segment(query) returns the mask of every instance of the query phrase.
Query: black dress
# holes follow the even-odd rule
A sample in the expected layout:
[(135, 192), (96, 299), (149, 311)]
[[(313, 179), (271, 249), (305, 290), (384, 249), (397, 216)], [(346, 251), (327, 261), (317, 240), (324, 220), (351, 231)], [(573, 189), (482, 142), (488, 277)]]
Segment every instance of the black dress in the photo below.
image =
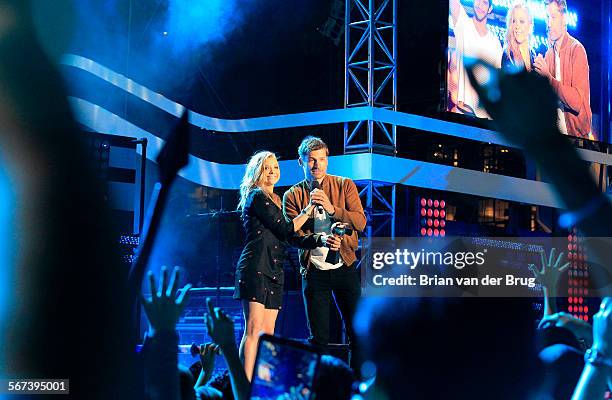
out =
[(237, 265), (234, 298), (257, 302), (263, 304), (268, 309), (281, 309), (284, 278), (283, 267), (286, 247), (285, 242), (293, 238), (292, 242), (302, 248), (315, 248), (320, 245), (320, 235), (309, 235), (299, 238), (295, 238), (293, 222), (285, 220), (281, 209), (261, 189), (257, 188), (250, 193), (245, 203), (242, 215), (243, 224), (246, 234), (245, 244)]
[[(511, 69), (517, 65), (514, 60), (514, 53), (511, 49), (509, 57), (507, 48), (504, 48), (501, 60), (501, 68), (505, 70)], [(536, 56), (536, 52), (531, 48), (529, 52), (530, 54), (530, 61), (532, 68), (534, 64)]]

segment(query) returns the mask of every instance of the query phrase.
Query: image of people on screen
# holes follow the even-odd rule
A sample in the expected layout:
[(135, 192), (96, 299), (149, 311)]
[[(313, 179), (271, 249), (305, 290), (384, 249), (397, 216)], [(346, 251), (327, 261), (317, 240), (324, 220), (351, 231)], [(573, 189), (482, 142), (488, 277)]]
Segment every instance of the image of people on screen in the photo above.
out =
[(488, 28), (487, 21), (493, 10), (492, 0), (473, 0), (473, 15), (469, 17), (464, 7), (459, 0), (450, 0), (450, 13), (455, 39), (457, 56), (456, 57), (457, 79), (456, 96), (457, 100), (456, 107), (459, 112), (481, 118), (489, 118), (488, 114), (478, 103), (478, 97), (470, 83), (463, 64), (464, 57), (479, 58), (499, 68), (501, 66), (502, 48), (499, 38)]
[[(516, 1), (505, 7), (490, 0), (449, 0), (449, 35), (447, 61), (447, 111), (479, 118), (490, 118), (484, 109), (479, 106), (478, 96), (470, 84), (464, 68), (464, 59), (468, 57), (481, 59), (498, 68), (517, 71), (523, 69), (548, 79), (558, 97), (558, 125), (561, 132), (567, 135), (593, 140), (599, 140), (592, 127), (592, 115), (590, 99), (589, 64), (586, 50), (582, 43), (568, 32), (569, 17), (567, 0), (548, 0)], [(538, 24), (535, 16), (539, 16)]]
[(538, 55), (535, 61), (535, 70), (542, 76), (548, 79), (559, 99), (558, 108), (558, 127), (562, 133), (583, 138), (591, 138), (591, 130), (592, 116), (590, 102), (589, 64), (586, 51), (583, 45), (569, 34), (567, 28), (567, 0), (546, 0), (546, 23), (549, 43), (549, 47), (544, 56)]
[(503, 52), (501, 62), (501, 67), (506, 69), (517, 68), (523, 68), (528, 71), (532, 71), (536, 56), (535, 49), (531, 48), (530, 44), (532, 40), (534, 26), (533, 17), (528, 7), (523, 2), (517, 2), (509, 9), (506, 20), (506, 24), (507, 30), (505, 36)]

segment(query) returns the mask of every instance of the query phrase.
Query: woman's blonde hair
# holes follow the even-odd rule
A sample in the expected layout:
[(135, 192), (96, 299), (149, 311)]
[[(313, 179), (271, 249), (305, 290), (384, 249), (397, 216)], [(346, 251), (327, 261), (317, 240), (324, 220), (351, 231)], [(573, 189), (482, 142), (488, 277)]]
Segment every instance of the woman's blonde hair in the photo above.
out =
[[(522, 0), (519, 0), (514, 2), (512, 6), (509, 9), (506, 18), (506, 29), (507, 27), (505, 38), (505, 50), (509, 59), (516, 62), (513, 58), (513, 54), (520, 54), (518, 47), (513, 39), (512, 20), (516, 9), (521, 8), (525, 10), (527, 14), (529, 23), (531, 27), (529, 33), (529, 40), (531, 40), (533, 33), (534, 26), (534, 22), (533, 17), (528, 7)], [(523, 62), (522, 57), (517, 60), (522, 64)]]
[(239, 192), (240, 198), (237, 208), (237, 210), (242, 210), (250, 193), (258, 186), (262, 175), (263, 165), (266, 160), (272, 157), (276, 159), (276, 157), (274, 153), (267, 151), (259, 151), (252, 156), (246, 166), (245, 173), (242, 179)]

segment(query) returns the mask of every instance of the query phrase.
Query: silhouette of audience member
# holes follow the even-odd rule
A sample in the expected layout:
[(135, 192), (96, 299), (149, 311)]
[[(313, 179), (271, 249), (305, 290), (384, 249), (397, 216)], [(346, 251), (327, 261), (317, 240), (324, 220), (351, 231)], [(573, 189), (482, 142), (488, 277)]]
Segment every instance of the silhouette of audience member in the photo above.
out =
[[(240, 400), (248, 398), (250, 384), (238, 356), (238, 350), (234, 338), (234, 323), (220, 307), (214, 307), (211, 300), (207, 299), (209, 311), (206, 317), (206, 322), (209, 334), (217, 345), (219, 345), (228, 365), (232, 392), (235, 399)], [(318, 382), (313, 392), (318, 400), (337, 400), (350, 399), (354, 378), (353, 371), (342, 361), (334, 357), (326, 355), (322, 357), (317, 376)]]
[(316, 395), (316, 400), (348, 400), (351, 398), (355, 377), (351, 368), (343, 361), (338, 358), (328, 355), (323, 355), (319, 364), (317, 385), (314, 391)]
[[(206, 399), (223, 399), (227, 394), (231, 395), (231, 387), (228, 374), (227, 379), (227, 385), (223, 386), (221, 383), (222, 376), (218, 375), (213, 377), (216, 356), (220, 351), (219, 347), (216, 343), (209, 342), (198, 347), (199, 353), (200, 361), (192, 366), (191, 371), (194, 375), (198, 374), (198, 378), (194, 386), (197, 400)], [(230, 389), (223, 392), (212, 384), (217, 385), (221, 384), (222, 389)]]
[(558, 293), (558, 286), (565, 274), (564, 273), (570, 266), (569, 262), (562, 264), (564, 259), (564, 253), (562, 252), (555, 258), (556, 249), (553, 247), (547, 259), (545, 253), (541, 253), (541, 268), (537, 268), (532, 263), (529, 267), (535, 277), (537, 282), (541, 284), (544, 297), (544, 313), (538, 327), (540, 329), (558, 328), (568, 330), (576, 339), (575, 345), (579, 349), (585, 350), (592, 345), (592, 328), (589, 323), (573, 316), (565, 312), (558, 312), (556, 301)]
[(211, 386), (206, 385), (195, 388), (195, 395), (197, 400), (206, 400), (229, 399), (233, 399), (233, 395), (231, 391), (231, 384), (228, 380), (228, 385), (230, 397), (226, 397), (226, 393), (224, 393)]
[(552, 247), (547, 261), (545, 252), (541, 252), (541, 268), (537, 268), (535, 265), (531, 264), (528, 266), (537, 282), (541, 284), (544, 297), (544, 313), (543, 317), (545, 318), (557, 312), (556, 300), (557, 290), (561, 277), (566, 270), (570, 267), (570, 263), (568, 262), (561, 265), (565, 253), (561, 252), (556, 259), (554, 258), (556, 249)]
[(216, 356), (220, 350), (219, 346), (213, 343), (209, 342), (198, 347), (201, 368), (200, 369), (197, 381), (196, 382), (194, 388), (197, 388), (205, 385), (209, 382), (212, 377), (215, 363)]
[(209, 387), (217, 390), (222, 394), (222, 398), (228, 400), (234, 400), (232, 389), (229, 372), (227, 369), (222, 374), (218, 374), (213, 377), (209, 383)]
[(179, 364), (178, 367), (179, 380), (180, 400), (195, 400), (196, 396), (194, 390), (194, 378), (191, 372), (188, 368), (183, 365)]
[[(606, 195), (601, 192), (590, 174), (588, 165), (578, 155), (577, 151), (560, 131), (557, 125), (557, 108), (558, 100), (547, 79), (524, 71), (513, 73), (498, 70), (489, 64), (479, 60), (472, 60), (468, 70), (470, 80), (478, 93), (482, 103), (491, 115), (499, 131), (511, 141), (523, 149), (528, 157), (536, 161), (543, 173), (549, 180), (567, 212), (560, 217), (559, 224), (563, 227), (577, 227), (585, 239), (583, 243), (589, 249), (589, 271), (591, 280), (598, 295), (612, 295), (612, 276), (607, 265), (610, 256), (608, 240), (597, 239), (610, 237), (611, 226), (601, 221), (612, 221), (612, 205)], [(484, 82), (479, 82), (474, 74), (474, 68), (487, 68), (492, 78)]]
[(228, 315), (219, 307), (214, 307), (212, 301), (208, 297), (207, 302), (208, 312), (205, 319), (208, 332), (209, 335), (220, 348), (228, 366), (233, 395), (236, 400), (240, 400), (247, 399), (249, 395), (250, 382), (248, 381), (247, 376), (238, 354), (238, 349), (235, 340), (235, 330), (234, 323)]
[(376, 381), (367, 395), (372, 398), (401, 399), (435, 399), (452, 398), (463, 399), (484, 398), (507, 399), (524, 399), (533, 390), (537, 377), (534, 330), (529, 299), (465, 299), (443, 298), (365, 298), (360, 305), (355, 321), (357, 333), (366, 345), (367, 357), (376, 367)]
[[(609, 243), (599, 238), (609, 236), (610, 226), (602, 221), (612, 221), (612, 207), (607, 197), (601, 193), (589, 173), (587, 164), (580, 159), (574, 147), (560, 134), (557, 115), (557, 96), (551, 87), (549, 81), (533, 74), (496, 72), (492, 66), (480, 61), (475, 61), (468, 71), (472, 84), (480, 95), (481, 101), (492, 116), (501, 133), (521, 147), (537, 162), (548, 177), (558, 195), (568, 210), (558, 221), (562, 227), (576, 226), (586, 238), (583, 243), (588, 251), (591, 283), (599, 294), (609, 295), (612, 291), (609, 267)], [(594, 344), (585, 356), (586, 365), (572, 399), (577, 400), (602, 398), (610, 377), (609, 371), (612, 365), (609, 347), (612, 332), (610, 320), (611, 309), (610, 298), (606, 297), (602, 302), (600, 310), (594, 319), (592, 338)], [(483, 83), (478, 82), (473, 71), (477, 65), (488, 69), (491, 74), (500, 73)], [(554, 324), (564, 323), (562, 315), (551, 319)], [(574, 378), (565, 376), (560, 379)], [(584, 326), (579, 329), (585, 331)]]
[(151, 400), (176, 400), (195, 397), (193, 386), (193, 376), (189, 382), (189, 390), (183, 390), (185, 378), (179, 374), (178, 363), (178, 336), (175, 329), (179, 317), (185, 306), (191, 284), (188, 284), (177, 293), (179, 281), (179, 268), (175, 268), (169, 282), (167, 269), (163, 267), (161, 271), (161, 281), (158, 289), (153, 275), (150, 271), (148, 274), (151, 299), (148, 300), (141, 296), (141, 301), (149, 322), (149, 327), (143, 348), (145, 359), (145, 387), (147, 398)]
[(588, 323), (565, 312), (557, 312), (556, 300), (558, 293), (558, 286), (562, 278), (568, 279), (564, 272), (569, 268), (570, 263), (564, 263), (564, 253), (556, 254), (556, 249), (552, 248), (548, 256), (543, 252), (541, 256), (541, 267), (537, 268), (534, 264), (529, 266), (537, 282), (541, 284), (544, 297), (544, 314), (538, 326), (539, 344), (540, 351), (538, 355), (543, 364), (543, 380), (540, 386), (543, 392), (555, 398), (570, 398), (573, 392), (582, 369), (584, 352), (592, 344), (592, 329)]
[(102, 399), (138, 398), (138, 385), (134, 385), (135, 357), (129, 334), (129, 309), (125, 284), (127, 273), (118, 256), (106, 207), (102, 199), (102, 192), (87, 158), (83, 138), (73, 119), (60, 77), (44, 54), (34, 34), (29, 1), (17, 0), (2, 0), (0, 4), (0, 78), (0, 126), (0, 158), (13, 184), (16, 213), (10, 239), (16, 254), (12, 264), (3, 267), (12, 274), (8, 310), (2, 339), (4, 360), (1, 375), (16, 378), (70, 378), (70, 394), (75, 398)]
[(586, 363), (579, 381), (572, 397), (572, 400), (584, 400), (599, 399), (603, 398), (607, 388), (611, 387), (612, 379), (612, 359), (610, 355), (612, 352), (612, 298), (606, 297), (601, 301), (600, 310), (593, 316), (593, 346), (587, 352), (584, 358)]

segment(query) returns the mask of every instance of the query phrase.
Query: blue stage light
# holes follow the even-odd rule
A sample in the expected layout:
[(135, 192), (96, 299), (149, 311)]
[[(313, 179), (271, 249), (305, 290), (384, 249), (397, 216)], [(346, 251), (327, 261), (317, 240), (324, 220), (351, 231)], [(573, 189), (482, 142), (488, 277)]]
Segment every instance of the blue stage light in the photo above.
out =
[(256, 1), (220, 0), (197, 1), (189, 0), (168, 0), (164, 36), (168, 36), (166, 32), (172, 32), (173, 46), (177, 51), (192, 49), (206, 44), (225, 40), (228, 34), (241, 24), (246, 13), (249, 9), (249, 5)]
[[(17, 298), (13, 288), (16, 250), (15, 233), (16, 226), (15, 221), (17, 213), (15, 207), (16, 203), (15, 184), (11, 176), (7, 173), (8, 169), (4, 160), (0, 159), (0, 193), (0, 217), (4, 222), (0, 227), (0, 332), (2, 332), (12, 309), (13, 304), (13, 299)], [(0, 356), (0, 362), (3, 361), (1, 354)]]

